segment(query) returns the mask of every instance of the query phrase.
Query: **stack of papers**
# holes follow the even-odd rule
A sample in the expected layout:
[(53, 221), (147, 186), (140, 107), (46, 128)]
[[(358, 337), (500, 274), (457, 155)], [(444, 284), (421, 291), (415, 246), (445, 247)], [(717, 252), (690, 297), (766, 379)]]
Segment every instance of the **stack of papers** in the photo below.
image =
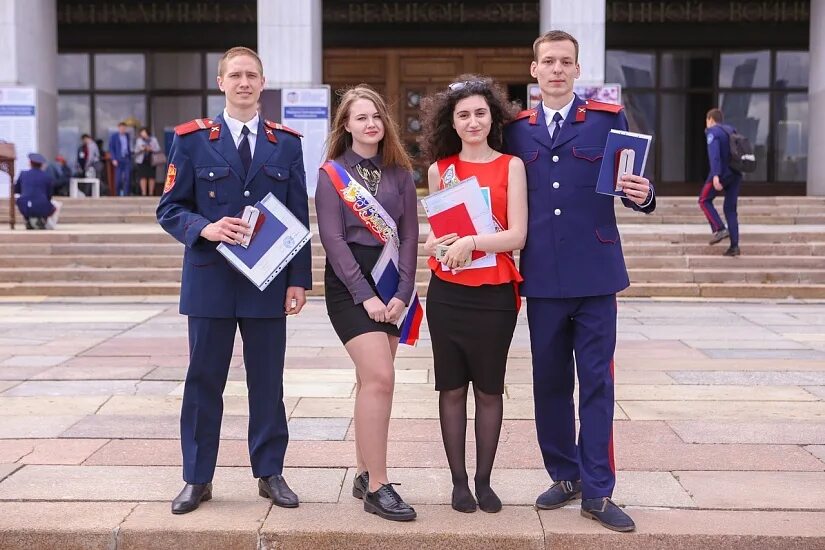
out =
[[(496, 230), (490, 205), (475, 176), (473, 176), (457, 184), (439, 191), (421, 199), (422, 203), (433, 233), (437, 237), (453, 233), (457, 233), (459, 237), (474, 235), (493, 234)], [(464, 269), (491, 267), (496, 265), (496, 254), (474, 251), (472, 255), (472, 263)]]

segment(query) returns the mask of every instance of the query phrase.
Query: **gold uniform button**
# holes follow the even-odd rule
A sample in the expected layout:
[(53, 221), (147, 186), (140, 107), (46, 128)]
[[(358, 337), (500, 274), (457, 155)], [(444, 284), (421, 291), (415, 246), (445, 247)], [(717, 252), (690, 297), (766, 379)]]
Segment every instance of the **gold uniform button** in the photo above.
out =
[(209, 172), (209, 177), (214, 177), (214, 172)]
[(560, 216), (561, 215), (561, 211), (560, 209), (556, 209), (555, 208), (554, 213), (556, 216)]
[(558, 189), (560, 187), (560, 183), (558, 182), (554, 182), (552, 185), (554, 189)]
[(556, 155), (555, 155), (552, 157), (552, 161), (555, 163), (559, 161), (559, 157)]

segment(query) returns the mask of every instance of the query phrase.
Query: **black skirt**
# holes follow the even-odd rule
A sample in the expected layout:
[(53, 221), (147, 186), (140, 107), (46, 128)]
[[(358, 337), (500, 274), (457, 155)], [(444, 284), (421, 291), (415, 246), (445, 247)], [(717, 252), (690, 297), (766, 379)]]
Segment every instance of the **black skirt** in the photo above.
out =
[(432, 345), (434, 361), (435, 385), (437, 391), (457, 389), (472, 382), (475, 388), (487, 394), (503, 394), (507, 357), (517, 321), (517, 313), (514, 287), (512, 283), (472, 287), (444, 281), (433, 275), (428, 290), (426, 305), (426, 313)]
[[(354, 337), (371, 332), (383, 332), (391, 336), (400, 337), (400, 330), (395, 324), (376, 322), (370, 318), (362, 304), (355, 304), (349, 291), (343, 282), (337, 276), (327, 260), (325, 267), (324, 281), (325, 285), (325, 298), (328, 315), (335, 331), (341, 341), (345, 344)], [(368, 246), (350, 243), (349, 247), (364, 276), (375, 292), (375, 286), (370, 274), (382, 251), (382, 246)]]
[(146, 178), (147, 179), (156, 177), (156, 167), (151, 165), (151, 160), (152, 154), (147, 151), (144, 155), (144, 161), (136, 165), (136, 170), (137, 178), (140, 179)]

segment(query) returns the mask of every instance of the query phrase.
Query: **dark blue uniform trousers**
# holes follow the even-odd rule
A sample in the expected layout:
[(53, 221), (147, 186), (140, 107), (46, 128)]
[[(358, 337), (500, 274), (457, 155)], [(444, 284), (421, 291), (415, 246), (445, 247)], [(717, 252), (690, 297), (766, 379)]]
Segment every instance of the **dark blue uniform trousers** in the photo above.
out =
[[(737, 205), (742, 179), (741, 175), (733, 174), (721, 180), (723, 186), (724, 200), (723, 209), (729, 232), (731, 246), (739, 246), (739, 231)], [(708, 221), (712, 231), (715, 232), (726, 228), (713, 204), (713, 200), (718, 194), (711, 181), (705, 183), (699, 197), (699, 204)]]
[(190, 363), (186, 378), (181, 415), (181, 440), (183, 459), (183, 478), (188, 483), (204, 484), (212, 481), (217, 458), (223, 407), (222, 395), (225, 387), (234, 345), (236, 324), (241, 331), (249, 404), (249, 421), (248, 442), (253, 475), (259, 477), (281, 474), (288, 440), (288, 427), (283, 401), (283, 372), (286, 337), (286, 318), (214, 318), (188, 317), (189, 333)]
[(118, 160), (118, 164), (115, 168), (115, 172), (116, 192), (118, 196), (129, 196), (131, 193), (131, 169), (130, 158)]
[[(582, 480), (582, 498), (611, 497), (615, 482), (615, 470), (613, 454), (612, 427), (614, 408), (613, 361), (616, 342), (617, 299), (613, 294), (604, 296), (556, 299), (548, 298), (527, 298), (527, 310), (530, 333), (533, 367), (535, 413), (538, 440), (546, 468), (553, 480)], [(580, 427), (577, 444), (573, 393), (576, 369), (578, 373)]]

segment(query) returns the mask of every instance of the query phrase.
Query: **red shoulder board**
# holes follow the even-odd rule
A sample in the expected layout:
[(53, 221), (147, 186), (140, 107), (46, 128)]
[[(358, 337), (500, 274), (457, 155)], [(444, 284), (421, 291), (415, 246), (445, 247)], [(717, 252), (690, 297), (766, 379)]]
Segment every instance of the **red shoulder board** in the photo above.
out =
[(529, 122), (532, 126), (536, 124), (538, 112), (537, 108), (532, 109), (524, 110), (520, 112), (515, 116), (514, 120), (520, 120), (525, 118), (529, 118)]
[(269, 120), (264, 121), (265, 126), (272, 129), (284, 131), (293, 135), (301, 139), (303, 136), (300, 132), (278, 123), (273, 122)]
[(594, 100), (591, 99), (586, 101), (586, 108), (589, 110), (609, 112), (615, 114), (617, 114), (622, 111), (623, 107), (622, 105), (607, 103)]
[(195, 119), (179, 125), (175, 127), (175, 131), (176, 135), (186, 135), (195, 131), (205, 129), (210, 129), (215, 127), (219, 128), (219, 124), (215, 123), (211, 118), (203, 118), (201, 119)]

